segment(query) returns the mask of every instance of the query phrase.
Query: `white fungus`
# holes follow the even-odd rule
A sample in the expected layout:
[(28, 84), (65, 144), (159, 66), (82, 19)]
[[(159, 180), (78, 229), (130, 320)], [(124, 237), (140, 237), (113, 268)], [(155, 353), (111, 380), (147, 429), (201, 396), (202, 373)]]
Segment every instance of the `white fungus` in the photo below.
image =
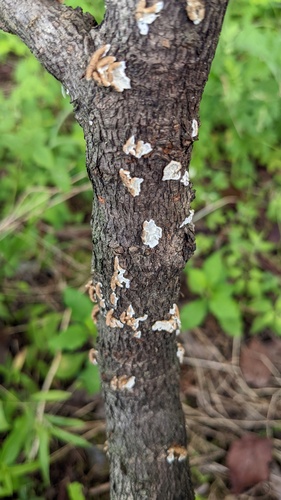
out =
[(191, 133), (192, 138), (196, 137), (198, 134), (198, 123), (196, 119), (193, 119), (192, 122), (192, 135)]
[(159, 240), (162, 236), (162, 228), (158, 227), (152, 219), (149, 221), (145, 221), (143, 224), (143, 229), (141, 237), (144, 244), (150, 247), (151, 248), (153, 248), (158, 245), (159, 241)]
[(150, 7), (146, 7), (146, 0), (140, 0), (137, 6), (136, 13), (135, 17), (136, 17), (138, 27), (141, 35), (147, 35), (149, 30), (149, 25), (155, 21), (158, 16), (157, 14), (163, 9), (164, 3), (161, 1), (156, 2), (155, 4)]
[(164, 168), (162, 180), (164, 181), (169, 180), (179, 180), (181, 176), (181, 170), (182, 166), (180, 162), (174, 161), (172, 161)]
[(185, 171), (185, 172), (182, 177), (180, 181), (180, 182), (184, 184), (184, 186), (188, 186), (189, 185), (190, 179), (188, 171)]
[(141, 183), (145, 180), (142, 178), (134, 177), (132, 178), (129, 171), (128, 170), (120, 169), (119, 174), (124, 185), (125, 185), (132, 196), (135, 197), (139, 195), (141, 190)]
[(191, 223), (193, 219), (194, 214), (194, 210), (191, 209), (189, 213), (189, 216), (184, 220), (180, 226), (180, 228), (184, 227), (186, 225)]
[(123, 147), (123, 150), (127, 155), (130, 154), (134, 156), (138, 159), (152, 151), (152, 147), (149, 143), (145, 143), (141, 140), (139, 140), (136, 144), (135, 141), (135, 137), (133, 134), (126, 142)]

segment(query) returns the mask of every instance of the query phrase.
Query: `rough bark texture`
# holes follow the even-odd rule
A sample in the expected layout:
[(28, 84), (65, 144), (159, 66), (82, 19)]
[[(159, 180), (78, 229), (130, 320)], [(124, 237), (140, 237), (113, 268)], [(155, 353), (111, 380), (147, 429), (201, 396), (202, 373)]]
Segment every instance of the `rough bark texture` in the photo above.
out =
[[(175, 451), (174, 458), (170, 458), (171, 448), (182, 450), (187, 448), (187, 435), (179, 395), (179, 372), (173, 304), (177, 301), (181, 271), (194, 250), (194, 228), (192, 223), (182, 224), (188, 216), (194, 194), (191, 186), (177, 180), (162, 181), (164, 167), (173, 160), (182, 164), (182, 175), (189, 165), (193, 141), (198, 137), (194, 130), (194, 120), (199, 122), (198, 109), (218, 40), (227, 0), (211, 0), (206, 3), (205, 18), (196, 25), (187, 17), (185, 0), (164, 1), (164, 7), (146, 35), (141, 35), (135, 20), (136, 0), (108, 0), (105, 22), (98, 28), (90, 15), (83, 15), (80, 9), (73, 10), (53, 0), (0, 0), (0, 27), (19, 36), (42, 63), (67, 89), (73, 102), (76, 117), (84, 130), (87, 147), (87, 168), (94, 192), (92, 224), (93, 228), (93, 281), (97, 286), (97, 299), (100, 304), (98, 353), (106, 410), (109, 452), (111, 464), (111, 499), (160, 499), (193, 499), (187, 460)], [(111, 44), (109, 54), (126, 63), (126, 73), (131, 81), (131, 89), (118, 92), (112, 88), (100, 87), (92, 80), (87, 82), (84, 77), (91, 54), (104, 44)], [(145, 245), (142, 239), (143, 223), (152, 219), (162, 230), (162, 237), (154, 248)], [(139, 158), (123, 151), (124, 144), (132, 135), (152, 146), (152, 152)], [(129, 170), (131, 177), (143, 178), (139, 195), (134, 197), (123, 183), (119, 173), (120, 169)], [(172, 332), (151, 328), (159, 320), (173, 323)], [(114, 328), (114, 318), (120, 322)], [(134, 319), (141, 317), (138, 326)]]

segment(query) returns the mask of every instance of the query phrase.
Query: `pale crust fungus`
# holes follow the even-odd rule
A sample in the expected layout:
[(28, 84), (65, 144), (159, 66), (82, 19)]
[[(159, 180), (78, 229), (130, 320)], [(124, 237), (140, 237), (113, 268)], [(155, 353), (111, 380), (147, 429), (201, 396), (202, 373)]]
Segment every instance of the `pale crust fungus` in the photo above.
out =
[(189, 19), (196, 25), (200, 24), (200, 22), (204, 19), (205, 15), (205, 5), (204, 0), (187, 0), (186, 11)]
[(116, 287), (116, 286), (123, 287), (123, 283), (127, 289), (130, 287), (130, 280), (124, 277), (124, 273), (127, 271), (119, 265), (119, 260), (117, 256), (116, 256), (114, 260), (114, 271), (113, 275), (111, 279), (111, 287), (112, 291), (115, 291)]
[(185, 172), (182, 177), (180, 181), (182, 183), (187, 187), (189, 184), (190, 180), (188, 171), (185, 171)]
[(135, 137), (133, 134), (126, 142), (123, 147), (123, 150), (127, 155), (130, 154), (134, 156), (138, 159), (152, 151), (152, 147), (149, 143), (145, 143), (141, 140), (138, 140), (136, 144), (135, 141)]
[(93, 321), (94, 324), (98, 323), (97, 322), (97, 316), (99, 312), (100, 311), (99, 306), (97, 303), (93, 308), (91, 315), (91, 317)]
[(112, 292), (110, 296), (110, 302), (114, 308), (117, 306), (118, 298), (115, 293), (116, 292)]
[(99, 86), (112, 87), (119, 92), (123, 92), (123, 90), (131, 88), (130, 79), (126, 76), (125, 71), (126, 65), (125, 61), (117, 62), (115, 56), (107, 56), (107, 54), (110, 49), (110, 44), (105, 44), (94, 52), (86, 69), (85, 76), (86, 80), (95, 80)]
[(164, 4), (161, 0), (156, 2), (151, 6), (146, 8), (146, 0), (140, 0), (137, 5), (135, 16), (139, 30), (141, 35), (147, 35), (149, 29), (149, 25), (155, 21), (158, 16), (157, 14), (163, 9)]
[(177, 445), (170, 447), (167, 451), (167, 460), (169, 464), (173, 463), (176, 459), (177, 460), (180, 462), (186, 460), (187, 456), (187, 449), (184, 447)]
[(177, 345), (177, 356), (179, 360), (179, 363), (182, 364), (184, 359), (185, 350), (182, 344), (178, 342)]
[(123, 328), (124, 326), (124, 324), (119, 320), (113, 316), (114, 311), (115, 310), (111, 309), (107, 312), (106, 317), (106, 325), (112, 328)]
[(129, 305), (127, 309), (127, 311), (125, 311), (121, 314), (120, 319), (123, 323), (130, 327), (131, 327), (134, 332), (134, 333), (133, 337), (138, 338), (142, 337), (141, 336), (141, 331), (138, 330), (140, 321), (145, 321), (148, 317), (147, 313), (145, 315), (141, 317), (135, 318), (135, 312), (132, 306), (133, 305)]
[(191, 209), (189, 213), (189, 216), (184, 220), (180, 226), (180, 228), (181, 228), (188, 224), (192, 223), (193, 218), (194, 214), (194, 210)]
[(96, 365), (98, 364), (97, 358), (98, 354), (98, 351), (96, 349), (92, 348), (91, 350), (90, 348), (89, 355), (89, 360), (91, 364)]
[(142, 234), (141, 236), (143, 243), (151, 248), (153, 248), (158, 245), (159, 241), (162, 236), (162, 228), (158, 227), (152, 219), (149, 221), (144, 221)]
[(152, 330), (155, 331), (165, 331), (169, 333), (173, 333), (175, 331), (177, 336), (180, 332), (181, 323), (180, 320), (178, 306), (175, 304), (172, 305), (174, 306), (170, 309), (169, 313), (172, 317), (168, 320), (160, 320), (155, 322), (152, 326)]
[(198, 123), (196, 119), (193, 119), (192, 122), (192, 135), (191, 133), (192, 138), (195, 138), (198, 134)]
[(141, 183), (145, 180), (142, 178), (134, 177), (132, 178), (129, 171), (128, 170), (120, 169), (119, 174), (123, 183), (127, 188), (131, 195), (134, 197), (138, 196), (140, 193), (141, 187)]
[(169, 180), (179, 180), (181, 177), (181, 170), (182, 166), (180, 162), (174, 161), (172, 161), (164, 168), (162, 180), (164, 181)]
[(91, 279), (85, 286), (86, 289), (88, 293), (90, 300), (95, 303), (96, 302), (95, 287), (92, 282)]
[(135, 376), (128, 377), (125, 375), (117, 377), (118, 376), (115, 376), (113, 377), (110, 383), (110, 387), (114, 390), (126, 390), (124, 389), (130, 390), (134, 387), (135, 383)]

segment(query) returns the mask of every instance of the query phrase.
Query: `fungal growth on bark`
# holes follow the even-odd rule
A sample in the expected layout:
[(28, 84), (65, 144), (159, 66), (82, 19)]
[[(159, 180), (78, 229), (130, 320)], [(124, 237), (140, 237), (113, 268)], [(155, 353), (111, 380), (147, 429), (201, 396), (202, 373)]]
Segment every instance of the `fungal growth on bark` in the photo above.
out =
[(143, 228), (142, 235), (141, 235), (143, 243), (151, 248), (153, 248), (157, 246), (161, 237), (162, 237), (162, 229), (155, 224), (154, 220), (151, 219), (150, 221), (145, 221), (143, 224)]
[(121, 375), (123, 376), (114, 376), (110, 382), (110, 386), (113, 390), (117, 391), (118, 390), (122, 391), (127, 389), (128, 390), (132, 390), (135, 384), (135, 376), (131, 376), (129, 377), (125, 375)]
[(194, 210), (192, 209), (190, 209), (188, 217), (186, 217), (186, 219), (181, 223), (180, 228), (181, 228), (188, 224), (192, 223), (193, 218), (194, 214)]
[(152, 151), (152, 147), (149, 143), (145, 143), (141, 140), (138, 140), (136, 144), (135, 141), (135, 137), (133, 134), (126, 142), (123, 147), (123, 150), (127, 155), (130, 154), (136, 157), (136, 158), (140, 158), (145, 155), (146, 155)]
[(172, 308), (171, 308), (169, 312), (170, 316), (170, 320), (160, 320), (155, 322), (152, 326), (152, 330), (155, 331), (165, 331), (169, 333), (171, 333), (176, 332), (177, 336), (180, 332), (180, 329), (181, 325), (178, 307), (175, 303)]
[(186, 460), (187, 456), (187, 449), (184, 447), (177, 445), (176, 445), (169, 448), (167, 454), (167, 459), (168, 463), (172, 464), (175, 460), (178, 460), (180, 462)]
[(120, 169), (119, 174), (123, 183), (127, 188), (131, 195), (134, 197), (139, 195), (141, 190), (141, 183), (142, 183), (144, 179), (142, 178), (134, 177), (132, 178), (130, 173), (128, 170)]
[(126, 89), (131, 89), (130, 80), (126, 75), (125, 72), (126, 65), (125, 61), (116, 62), (116, 58), (113, 56), (107, 56), (107, 54), (110, 49), (111, 45), (107, 44), (102, 46), (94, 52), (86, 69), (85, 78), (89, 81), (93, 79), (99, 86), (112, 87), (118, 92), (122, 92)]
[(147, 314), (141, 317), (135, 318), (135, 312), (132, 306), (133, 305), (129, 305), (126, 311), (123, 312), (120, 317), (121, 322), (133, 329), (134, 335), (132, 335), (136, 338), (140, 338), (141, 336), (141, 331), (137, 329), (139, 328), (139, 323), (144, 321), (147, 320), (148, 316)]
[(152, 6), (146, 7), (146, 0), (140, 0), (137, 6), (135, 14), (136, 19), (139, 30), (142, 35), (147, 35), (149, 30), (149, 25), (153, 23), (157, 18), (159, 13), (163, 8), (164, 2), (160, 1), (156, 1)]
[(164, 168), (162, 180), (164, 181), (169, 180), (179, 180), (181, 177), (181, 170), (182, 166), (180, 162), (174, 161), (172, 161)]
[(187, 0), (187, 4), (186, 8), (187, 14), (190, 20), (196, 25), (200, 24), (203, 19), (204, 19), (205, 15), (205, 0)]
[(130, 287), (130, 280), (124, 276), (126, 270), (124, 269), (120, 266), (118, 257), (116, 256), (114, 260), (114, 271), (113, 275), (111, 279), (111, 287), (112, 291), (115, 291), (116, 287), (117, 286), (121, 288), (122, 288), (124, 284), (126, 289)]

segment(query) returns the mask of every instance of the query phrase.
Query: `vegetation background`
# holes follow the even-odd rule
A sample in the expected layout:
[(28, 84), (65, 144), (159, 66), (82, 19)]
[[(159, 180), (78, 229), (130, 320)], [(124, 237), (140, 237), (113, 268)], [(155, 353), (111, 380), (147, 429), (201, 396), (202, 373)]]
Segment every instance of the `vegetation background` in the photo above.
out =
[[(102, 404), (100, 398), (98, 368), (88, 361), (88, 351), (94, 345), (97, 332), (91, 317), (92, 305), (85, 290), (90, 274), (91, 237), (90, 222), (92, 192), (85, 168), (83, 133), (74, 120), (68, 97), (59, 83), (45, 71), (22, 43), (16, 37), (0, 33), (0, 144), (1, 174), (0, 269), (1, 288), (0, 295), (0, 498), (37, 499), (58, 498), (63, 499), (108, 498), (108, 468), (102, 445), (105, 439)], [(182, 393), (191, 429), (191, 460), (198, 498), (227, 498), (230, 486), (225, 458), (232, 441), (241, 436), (233, 422), (250, 414), (252, 425), (241, 426), (242, 432), (251, 430), (270, 439), (275, 449), (275, 467), (281, 464), (281, 421), (271, 410), (270, 426), (263, 423), (269, 416), (255, 406), (254, 394), (262, 399), (267, 409), (280, 388), (279, 364), (274, 357), (280, 348), (281, 328), (281, 250), (281, 159), (280, 150), (281, 128), (281, 28), (280, 3), (266, 0), (233, 0), (229, 6), (215, 59), (201, 106), (199, 143), (195, 145), (189, 173), (197, 193), (194, 203), (198, 250), (185, 269), (181, 296), (182, 342), (189, 346), (182, 370)], [(247, 387), (242, 393), (230, 382), (224, 393), (231, 399), (239, 393), (240, 399), (234, 413), (220, 399), (220, 415), (225, 419), (221, 426), (202, 400), (207, 369), (215, 369), (210, 363), (218, 363), (215, 387), (208, 388), (209, 403), (218, 398), (217, 381), (225, 378), (232, 363), (238, 355), (239, 375)], [(99, 23), (103, 19), (103, 0), (66, 0), (67, 5), (80, 6), (94, 15)], [(253, 342), (255, 351), (269, 360), (257, 374), (252, 361)], [(205, 464), (213, 459), (218, 469), (206, 471)], [(229, 466), (231, 479), (235, 489), (235, 475)], [(205, 352), (214, 352), (211, 360)], [(261, 392), (264, 386), (272, 390)]]

